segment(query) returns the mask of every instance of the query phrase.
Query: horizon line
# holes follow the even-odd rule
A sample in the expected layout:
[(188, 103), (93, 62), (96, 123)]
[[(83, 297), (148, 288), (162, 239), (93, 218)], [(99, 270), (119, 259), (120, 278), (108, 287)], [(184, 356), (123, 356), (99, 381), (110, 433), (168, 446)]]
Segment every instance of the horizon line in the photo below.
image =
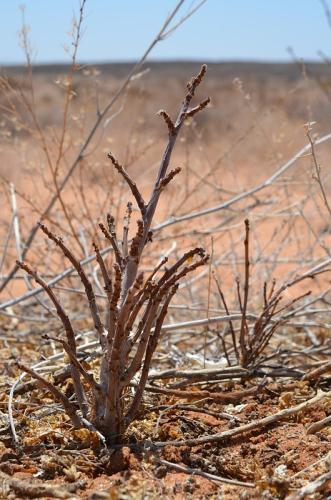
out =
[[(180, 64), (184, 63), (193, 64), (200, 64), (204, 63), (213, 65), (218, 64), (268, 64), (283, 65), (312, 64), (326, 65), (326, 63), (319, 59), (313, 59), (296, 61), (285, 59), (249, 59), (231, 58), (227, 59), (209, 58), (178, 58), (174, 59), (170, 58), (164, 58), (160, 59), (152, 58), (144, 62), (144, 65), (149, 64)], [(117, 59), (113, 60), (89, 60), (78, 62), (76, 66), (107, 65), (124, 65), (126, 64), (133, 65), (137, 63), (138, 59)], [(70, 66), (72, 61), (57, 60), (52, 61), (43, 61), (32, 63), (32, 67)], [(0, 62), (0, 68), (23, 68), (27, 66), (25, 62)]]

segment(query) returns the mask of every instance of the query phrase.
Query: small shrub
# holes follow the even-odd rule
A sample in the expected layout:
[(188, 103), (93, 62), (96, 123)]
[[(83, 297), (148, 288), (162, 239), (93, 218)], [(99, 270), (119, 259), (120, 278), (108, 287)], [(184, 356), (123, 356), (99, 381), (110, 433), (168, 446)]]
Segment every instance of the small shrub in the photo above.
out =
[[(200, 266), (204, 265), (208, 259), (202, 248), (195, 248), (187, 252), (169, 268), (164, 268), (167, 259), (163, 260), (146, 279), (138, 269), (145, 247), (152, 242), (151, 226), (161, 193), (179, 172), (180, 168), (168, 171), (171, 154), (184, 121), (205, 108), (210, 100), (206, 99), (196, 106), (190, 109), (191, 101), (206, 72), (206, 66), (202, 66), (201, 71), (187, 84), (187, 91), (176, 121), (172, 121), (169, 115), (163, 110), (159, 112), (168, 127), (168, 141), (150, 199), (146, 204), (134, 181), (112, 153), (107, 154), (114, 167), (127, 183), (139, 209), (141, 217), (137, 222), (137, 230), (130, 242), (128, 235), (133, 204), (128, 203), (123, 225), (123, 236), (120, 242), (117, 236), (113, 216), (107, 215), (107, 225), (100, 224), (100, 229), (111, 245), (115, 259), (112, 271), (108, 269), (98, 246), (94, 244), (96, 259), (99, 265), (108, 302), (107, 320), (102, 321), (91, 281), (77, 258), (59, 237), (55, 236), (45, 225), (40, 224), (40, 228), (60, 249), (76, 270), (83, 284), (91, 315), (102, 351), (99, 377), (87, 371), (77, 357), (75, 333), (69, 318), (54, 292), (40, 276), (25, 263), (16, 263), (41, 285), (55, 306), (65, 331), (65, 338), (47, 337), (61, 344), (69, 359), (77, 403), (71, 401), (52, 384), (28, 367), (20, 364), (21, 368), (44, 384), (62, 404), (75, 426), (85, 425), (89, 422), (104, 435), (110, 444), (119, 441), (128, 426), (136, 416), (139, 410), (153, 355), (158, 344), (162, 326), (170, 303), (177, 290), (179, 281)], [(134, 394), (130, 400), (128, 392), (133, 383)]]

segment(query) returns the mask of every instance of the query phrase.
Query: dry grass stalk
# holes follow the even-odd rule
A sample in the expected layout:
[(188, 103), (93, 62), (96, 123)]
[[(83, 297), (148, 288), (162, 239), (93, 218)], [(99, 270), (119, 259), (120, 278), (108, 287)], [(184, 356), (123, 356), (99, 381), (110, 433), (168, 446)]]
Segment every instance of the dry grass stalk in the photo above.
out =
[[(146, 246), (151, 240), (151, 225), (161, 192), (172, 179), (179, 173), (180, 169), (168, 171), (172, 151), (181, 128), (187, 117), (205, 108), (209, 101), (205, 100), (195, 108), (189, 109), (190, 103), (206, 72), (205, 64), (198, 75), (189, 82), (184, 100), (174, 124), (166, 113), (166, 122), (169, 134), (168, 141), (149, 202), (145, 203), (139, 189), (126, 171), (119, 163), (112, 153), (108, 155), (114, 167), (124, 179), (132, 192), (142, 217), (137, 222), (137, 230), (129, 245), (128, 236), (129, 221), (132, 209), (130, 203), (124, 219), (123, 241), (119, 241), (115, 230), (114, 217), (107, 215), (107, 227), (100, 223), (100, 228), (106, 238), (111, 244), (115, 258), (112, 272), (108, 269), (97, 244), (93, 244), (108, 301), (106, 327), (102, 321), (92, 284), (79, 260), (66, 245), (62, 239), (56, 236), (44, 224), (40, 224), (41, 229), (49, 239), (56, 244), (75, 269), (83, 285), (93, 323), (102, 351), (99, 376), (98, 380), (86, 370), (77, 357), (75, 335), (70, 319), (50, 287), (39, 275), (26, 264), (18, 261), (17, 265), (30, 275), (45, 291), (54, 305), (64, 328), (66, 338), (47, 337), (61, 344), (69, 358), (77, 402), (83, 418), (87, 417), (98, 430), (112, 443), (120, 440), (127, 427), (138, 413), (145, 388), (152, 359), (158, 344), (163, 323), (167, 314), (169, 305), (178, 288), (178, 284), (185, 276), (206, 263), (208, 259), (203, 248), (195, 248), (187, 252), (170, 267), (161, 270), (168, 259), (163, 260), (146, 280), (138, 271), (141, 257)], [(21, 368), (42, 383), (64, 407), (74, 425), (81, 425), (83, 420), (79, 417), (76, 406), (48, 381), (21, 363)], [(139, 373), (133, 397), (129, 392), (129, 387)]]

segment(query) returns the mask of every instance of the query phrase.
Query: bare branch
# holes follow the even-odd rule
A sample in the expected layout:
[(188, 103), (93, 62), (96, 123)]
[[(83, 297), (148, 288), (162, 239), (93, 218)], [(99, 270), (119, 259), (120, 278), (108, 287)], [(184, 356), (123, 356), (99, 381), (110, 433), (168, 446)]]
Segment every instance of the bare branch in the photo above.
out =
[(188, 110), (186, 114), (186, 118), (191, 118), (196, 114), (206, 108), (211, 101), (211, 100), (209, 97), (204, 100), (200, 102), (200, 104), (195, 107)]
[(123, 266), (123, 259), (118, 245), (116, 236), (114, 233), (110, 233), (106, 228), (103, 223), (99, 223), (99, 226), (102, 232), (106, 238), (111, 244), (114, 251), (115, 257), (117, 263), (120, 267), (122, 270)]
[(175, 176), (181, 172), (181, 168), (179, 167), (177, 167), (169, 172), (160, 183), (158, 187), (158, 191), (159, 189), (160, 191), (166, 187), (171, 181)]
[(136, 184), (131, 178), (127, 171), (119, 163), (110, 151), (107, 156), (112, 161), (113, 165), (115, 168), (122, 176), (127, 183), (134, 197), (141, 212), (142, 217), (144, 216), (146, 209), (146, 205), (140, 192)]
[(175, 134), (175, 128), (174, 124), (169, 115), (165, 110), (160, 110), (157, 114), (163, 118), (168, 128), (169, 134), (171, 136)]
[(104, 289), (106, 293), (108, 300), (109, 304), (110, 303), (112, 295), (112, 290), (113, 290), (111, 277), (110, 276), (108, 272), (103, 258), (101, 254), (98, 246), (94, 243), (93, 244), (96, 254), (97, 261), (98, 263), (103, 277), (104, 285)]
[(104, 332), (104, 328), (100, 318), (97, 305), (95, 296), (92, 285), (85, 272), (81, 264), (63, 242), (61, 238), (56, 237), (44, 224), (40, 223), (40, 227), (50, 240), (54, 241), (61, 249), (63, 253), (68, 259), (72, 264), (76, 270), (84, 286), (90, 309), (95, 328), (98, 333), (100, 341), (101, 341)]
[(16, 363), (18, 367), (27, 373), (33, 378), (39, 381), (45, 388), (51, 392), (55, 399), (61, 403), (72, 422), (75, 427), (81, 427), (82, 425), (81, 420), (77, 414), (75, 407), (65, 395), (60, 391), (51, 383), (31, 368), (28, 367), (24, 364), (18, 361)]
[(67, 354), (70, 360), (70, 362), (81, 374), (89, 386), (93, 388), (94, 391), (99, 391), (100, 389), (99, 385), (95, 382), (94, 376), (86, 371), (83, 366), (77, 358), (76, 354), (72, 350), (69, 344), (64, 339), (51, 336), (46, 334), (42, 337), (60, 343)]
[(128, 255), (128, 239), (129, 227), (131, 218), (132, 210), (132, 204), (133, 203), (129, 202), (127, 204), (127, 208), (123, 223), (123, 232), (122, 251), (122, 255), (124, 259), (126, 259)]
[[(75, 335), (70, 320), (54, 293), (43, 279), (39, 277), (37, 273), (30, 268), (27, 264), (17, 261), (17, 265), (31, 276), (45, 291), (53, 303), (65, 330), (69, 347), (74, 356), (76, 356), (76, 344)], [(72, 364), (71, 372), (77, 398), (80, 407), (84, 416), (87, 414), (88, 407), (85, 392), (80, 379), (79, 373), (76, 366)]]

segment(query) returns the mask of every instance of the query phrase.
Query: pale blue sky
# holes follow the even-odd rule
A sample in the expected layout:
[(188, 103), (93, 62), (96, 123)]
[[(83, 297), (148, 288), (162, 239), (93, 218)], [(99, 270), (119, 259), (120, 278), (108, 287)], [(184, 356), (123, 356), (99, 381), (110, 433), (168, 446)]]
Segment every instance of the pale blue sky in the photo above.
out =
[[(331, 31), (327, 23), (320, 0), (207, 0), (200, 10), (169, 38), (158, 45), (151, 55), (150, 59), (178, 59), (288, 61), (289, 57), (285, 47), (292, 46), (298, 57), (308, 60), (318, 59), (317, 51), (321, 49), (330, 56)], [(139, 57), (161, 25), (166, 15), (172, 10), (178, 0), (87, 0), (84, 36), (79, 50), (79, 60), (85, 62), (116, 61), (120, 60), (131, 61)], [(0, 0), (0, 64), (21, 63), (25, 60), (18, 45), (17, 32), (20, 27), (21, 19), (20, 4), (25, 3), (27, 24), (31, 27), (30, 37), (36, 52), (35, 62), (61, 62), (69, 60), (62, 47), (69, 42), (68, 33), (70, 29), (72, 14), (78, 8), (79, 0)], [(190, 6), (193, 0), (187, 0), (183, 15)]]

